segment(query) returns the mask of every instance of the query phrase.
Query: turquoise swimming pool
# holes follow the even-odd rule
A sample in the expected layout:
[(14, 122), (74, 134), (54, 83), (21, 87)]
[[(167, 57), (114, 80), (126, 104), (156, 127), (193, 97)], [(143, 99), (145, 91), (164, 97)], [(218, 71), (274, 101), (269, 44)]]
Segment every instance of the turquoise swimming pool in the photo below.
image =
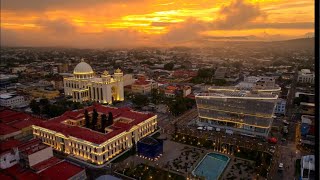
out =
[(196, 167), (192, 172), (192, 174), (197, 176), (201, 176), (205, 177), (206, 180), (218, 180), (220, 176), (226, 167), (230, 160), (230, 158), (224, 155), (216, 153), (209, 153), (205, 155), (205, 156), (199, 163)]

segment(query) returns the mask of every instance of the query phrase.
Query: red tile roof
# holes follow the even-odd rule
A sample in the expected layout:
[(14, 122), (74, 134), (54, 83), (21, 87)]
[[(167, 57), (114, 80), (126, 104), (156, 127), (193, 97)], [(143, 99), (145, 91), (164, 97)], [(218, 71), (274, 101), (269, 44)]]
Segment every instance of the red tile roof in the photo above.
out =
[(21, 130), (22, 129), (28, 127), (32, 125), (36, 125), (41, 123), (42, 121), (41, 119), (35, 118), (31, 117), (33, 118), (31, 118), (24, 120), (19, 121), (11, 123), (10, 122), (10, 126), (12, 126), (13, 127)]
[(16, 179), (21, 180), (39, 180), (41, 179), (39, 175), (35, 173), (34, 173), (31, 171), (30, 170), (21, 168), (18, 164), (15, 165), (5, 170), (5, 173), (9, 174)]
[(3, 180), (14, 180), (14, 178), (9, 175), (4, 174), (3, 172), (0, 172), (0, 179)]
[(136, 82), (132, 85), (147, 85), (152, 83), (149, 81), (142, 80), (139, 80), (135, 81)]
[(0, 112), (0, 116), (1, 122), (6, 123), (10, 123), (16, 121), (30, 118), (31, 116), (25, 113), (21, 112), (19, 112), (11, 110), (6, 109)]
[(66, 161), (62, 161), (62, 162), (56, 164), (50, 167), (39, 173), (39, 174), (43, 179), (62, 180), (66, 180), (70, 178), (84, 170), (84, 169), (80, 167), (70, 163)]
[(45, 169), (58, 163), (62, 161), (61, 159), (54, 157), (52, 157), (33, 166), (30, 168), (34, 170), (37, 172), (38, 172)]
[(8, 125), (4, 123), (0, 123), (0, 135), (5, 135), (13, 133), (19, 131), (19, 129), (17, 129)]
[(9, 151), (13, 148), (18, 147), (21, 143), (20, 141), (13, 139), (8, 139), (10, 140), (1, 141), (0, 144), (0, 154), (1, 154), (5, 152)]
[(25, 142), (20, 145), (18, 146), (20, 147), (18, 147), (20, 151), (23, 151), (27, 149), (33, 147), (31, 146), (36, 146), (42, 143), (43, 142), (39, 139), (32, 139), (32, 140)]
[[(100, 144), (117, 135), (125, 131), (129, 130), (132, 126), (137, 124), (155, 115), (148, 113), (150, 114), (141, 113), (133, 111), (129, 108), (116, 108), (105, 106), (98, 104), (94, 105), (81, 110), (73, 111), (69, 111), (65, 112), (62, 116), (55, 118), (45, 122), (40, 122), (39, 126), (61, 133), (67, 136), (71, 136), (91, 142), (98, 144)], [(113, 126), (117, 127), (113, 131), (106, 134), (91, 130), (83, 127), (73, 126), (61, 123), (63, 121), (69, 119), (78, 119), (84, 117), (84, 111), (87, 110), (89, 112), (93, 111), (94, 107), (98, 113), (109, 115), (107, 114), (111, 111), (114, 119), (121, 117), (129, 118), (133, 120), (131, 123), (124, 125), (119, 122), (115, 123)]]

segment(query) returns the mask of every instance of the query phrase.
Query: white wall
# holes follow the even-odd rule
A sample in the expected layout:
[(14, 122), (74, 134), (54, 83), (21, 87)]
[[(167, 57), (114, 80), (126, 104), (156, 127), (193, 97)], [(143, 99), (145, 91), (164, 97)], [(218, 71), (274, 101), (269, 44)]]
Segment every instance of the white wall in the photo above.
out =
[(12, 151), (2, 154), (0, 158), (0, 167), (1, 169), (5, 169), (11, 167), (19, 162), (19, 153), (17, 149), (15, 149), (12, 153)]
[(52, 157), (53, 157), (53, 152), (52, 147), (48, 147), (44, 149), (32, 154), (28, 156), (29, 164), (30, 167), (36, 164)]

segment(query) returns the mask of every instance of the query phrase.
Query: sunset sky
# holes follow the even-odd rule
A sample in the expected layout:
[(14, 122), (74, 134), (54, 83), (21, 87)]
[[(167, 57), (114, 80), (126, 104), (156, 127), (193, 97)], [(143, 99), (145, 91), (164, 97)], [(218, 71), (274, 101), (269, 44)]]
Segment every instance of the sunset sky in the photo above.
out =
[(97, 48), (114, 47), (159, 46), (167, 46), (180, 45), (186, 43), (220, 40), (278, 40), (313, 36), (314, 28), (314, 0), (46, 0), (45, 0), (1, 0), (1, 46), (61, 46)]

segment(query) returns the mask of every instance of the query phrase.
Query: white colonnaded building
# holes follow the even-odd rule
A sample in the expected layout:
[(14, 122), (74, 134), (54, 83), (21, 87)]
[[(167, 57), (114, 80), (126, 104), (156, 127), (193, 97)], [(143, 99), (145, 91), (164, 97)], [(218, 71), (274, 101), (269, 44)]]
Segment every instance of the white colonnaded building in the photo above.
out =
[(75, 68), (73, 72), (74, 77), (68, 77), (64, 78), (64, 89), (65, 95), (72, 96), (74, 102), (95, 101), (101, 103), (105, 103), (112, 104), (113, 101), (123, 101), (124, 97), (123, 72), (118, 68), (112, 76), (106, 71), (99, 77), (96, 76), (91, 66), (87, 63), (82, 60)]

